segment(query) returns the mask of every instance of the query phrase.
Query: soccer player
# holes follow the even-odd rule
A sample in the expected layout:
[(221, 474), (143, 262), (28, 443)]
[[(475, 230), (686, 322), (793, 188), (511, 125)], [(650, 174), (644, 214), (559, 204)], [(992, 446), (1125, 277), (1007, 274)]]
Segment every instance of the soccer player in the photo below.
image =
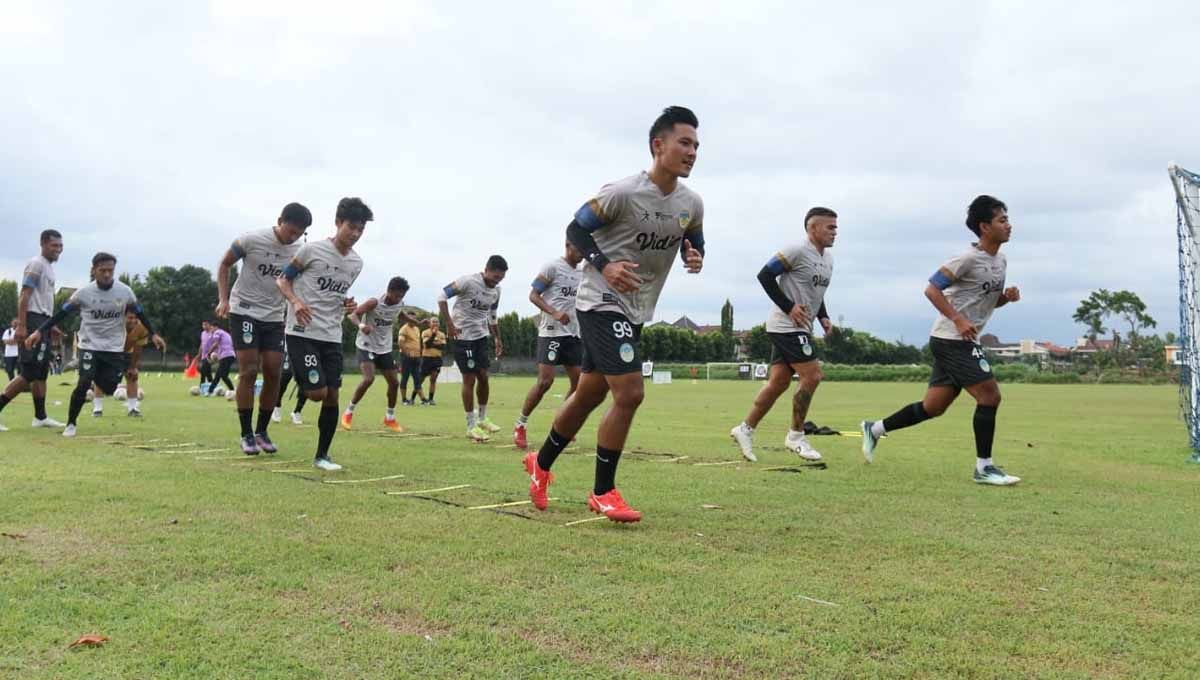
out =
[(570, 383), (566, 398), (571, 396), (578, 384), (583, 351), (579, 336), (578, 324), (575, 314), (575, 303), (581, 276), (578, 266), (582, 260), (582, 254), (568, 242), (565, 246), (564, 255), (546, 263), (532, 283), (529, 299), (540, 311), (537, 352), (538, 372), (537, 380), (527, 394), (514, 428), (513, 442), (521, 451), (527, 448), (526, 426), (530, 415), (555, 381), (555, 366), (563, 366)]
[(752, 462), (757, 460), (752, 448), (754, 430), (779, 397), (788, 390), (793, 374), (798, 375), (799, 383), (793, 400), (791, 428), (785, 438), (784, 446), (806, 460), (820, 460), (821, 456), (805, 438), (804, 425), (813, 396), (823, 377), (813, 342), (813, 320), (815, 315), (827, 337), (834, 331), (824, 303), (824, 297), (831, 281), (833, 261), (827, 250), (833, 246), (837, 232), (837, 214), (828, 208), (814, 207), (805, 215), (806, 240), (777, 252), (758, 273), (758, 280), (775, 306), (771, 309), (765, 328), (772, 344), (771, 369), (766, 382), (760, 390), (745, 420), (731, 430), (731, 436), (738, 445), (744, 458)]
[(129, 356), (124, 352), (126, 341), (125, 315), (131, 310), (150, 334), (150, 341), (161, 351), (165, 349), (165, 342), (155, 332), (132, 290), (124, 283), (115, 279), (116, 256), (100, 251), (92, 259), (92, 282), (74, 292), (55, 315), (47, 319), (24, 341), (27, 348), (35, 347), (69, 314), (78, 310), (81, 316), (79, 378), (71, 396), (66, 427), (62, 436), (72, 437), (76, 436), (77, 418), (86, 400), (86, 391), (94, 385), (104, 394), (113, 394), (125, 372)]
[(318, 420), (318, 437), (314, 466), (327, 472), (343, 469), (329, 458), (329, 449), (338, 426), (339, 405), (338, 400), (343, 364), (342, 341), (342, 319), (358, 305), (347, 294), (361, 272), (364, 260), (352, 249), (364, 232), (366, 223), (373, 220), (373, 212), (360, 198), (341, 198), (335, 214), (336, 233), (333, 237), (304, 244), (275, 283), (288, 303), (286, 330), (289, 358), (301, 389), (307, 392), (307, 399), (323, 403)]
[(529, 493), (535, 507), (545, 510), (552, 463), (611, 391), (614, 401), (598, 427), (595, 480), (587, 503), (592, 510), (618, 522), (637, 522), (642, 514), (629, 506), (615, 487), (615, 472), (635, 413), (644, 396), (639, 345), (642, 325), (652, 318), (657, 301), (676, 256), (682, 259), (686, 271), (697, 274), (702, 268), (704, 255), (703, 204), (699, 196), (678, 180), (690, 176), (698, 152), (697, 117), (684, 107), (667, 107), (648, 131), (652, 161), (651, 169), (607, 185), (577, 211), (567, 230), (567, 238), (587, 260), (577, 296), (577, 314), (584, 351), (582, 374), (577, 389), (557, 412), (553, 425), (540, 451), (527, 453), (523, 461), (531, 480)]
[[(293, 380), (293, 375), (285, 341), (284, 353), (282, 365), (282, 373), (279, 390), (279, 394), (272, 415), (272, 422), (282, 422), (281, 409), (279, 405), (283, 403), (284, 398), (288, 384)], [(291, 422), (295, 425), (303, 425), (302, 410), (307, 400), (305, 392), (302, 388), (297, 390), (297, 399), (291, 414)], [(298, 380), (296, 387), (300, 387)]]
[(397, 319), (415, 327), (417, 321), (404, 311), (403, 299), (409, 288), (408, 280), (398, 276), (390, 279), (385, 295), (378, 298), (368, 298), (351, 313), (350, 319), (359, 328), (356, 344), (362, 377), (341, 420), (342, 426), (347, 430), (351, 429), (354, 410), (374, 382), (376, 369), (382, 373), (387, 383), (387, 410), (383, 423), (384, 427), (395, 432), (404, 432), (394, 416), (399, 386), (394, 356), (392, 352), (393, 332)]
[(213, 396), (220, 383), (224, 382), (227, 390), (235, 390), (234, 386), (228, 377), (231, 368), (234, 364), (236, 359), (232, 338), (228, 332), (211, 320), (207, 320), (203, 322), (206, 333), (202, 335), (201, 356), (215, 355), (218, 364), (205, 396)]
[(1021, 479), (1007, 474), (993, 463), (992, 453), (997, 409), (1001, 400), (1000, 389), (978, 339), (995, 308), (1020, 301), (1020, 292), (1016, 286), (1005, 287), (1006, 259), (999, 248), (1010, 239), (1011, 229), (1006, 204), (992, 196), (980, 195), (973, 200), (967, 210), (966, 226), (978, 239), (964, 252), (945, 262), (929, 279), (924, 294), (939, 314), (933, 325), (929, 342), (933, 357), (932, 375), (923, 399), (903, 407), (883, 420), (862, 422), (863, 454), (869, 463), (882, 436), (942, 415), (964, 389), (976, 400), (973, 424), (976, 453), (976, 464), (973, 478), (976, 483), (1001, 486), (1016, 484)]
[[(219, 300), (214, 313), (219, 317), (229, 319), (239, 373), (236, 397), (242, 449), (244, 454), (275, 453), (278, 449), (268, 435), (269, 420), (278, 399), (284, 348), (285, 302), (274, 282), (301, 247), (300, 239), (312, 223), (312, 215), (307, 207), (294, 202), (285, 205), (274, 226), (248, 232), (234, 240), (218, 265), (217, 278)], [(255, 387), (260, 369), (263, 377), (257, 421), (252, 428)], [(229, 271), (240, 260), (244, 260), (239, 276), (230, 290)], [(227, 370), (223, 353), (218, 372)]]
[[(436, 384), (442, 365), (442, 354), (447, 342), (445, 333), (440, 330), (440, 323), (437, 317), (433, 317), (428, 320), (429, 326), (426, 330), (422, 331), (422, 350), (421, 369), (416, 386), (416, 395), (421, 398), (421, 405), (436, 406), (435, 398)], [(422, 390), (422, 382), (425, 378), (429, 378), (429, 397), (425, 400)]]
[[(414, 318), (400, 327), (397, 337), (397, 344), (401, 353), (401, 372), (400, 385), (402, 404), (409, 405), (414, 405), (420, 379), (420, 372), (422, 352), (422, 332)], [(414, 386), (412, 398), (408, 397), (408, 383), (411, 377)]]
[[(128, 358), (127, 366), (124, 374), (126, 381), (126, 399), (127, 415), (131, 417), (142, 417), (139, 407), (139, 385), (140, 363), (143, 351), (150, 341), (151, 334), (132, 311), (127, 311), (125, 317), (125, 327), (126, 331), (124, 351)], [(97, 391), (95, 398), (93, 416), (99, 415), (95, 405), (102, 399)]]
[[(467, 424), (467, 436), (474, 441), (487, 441), (492, 433), (501, 430), (486, 416), (489, 397), (489, 354), (487, 346), (489, 335), (495, 339), (495, 358), (502, 357), (503, 348), (497, 325), (497, 311), (501, 292), (498, 284), (505, 278), (508, 267), (506, 260), (501, 255), (492, 255), (487, 261), (483, 272), (465, 275), (444, 287), (438, 298), (439, 311), (447, 318), (449, 336), (456, 340), (454, 349), (455, 361), (464, 378), (461, 393)], [(451, 314), (448, 310), (448, 298), (457, 297)], [(475, 396), (478, 396), (478, 411), (475, 410)]]
[[(32, 427), (63, 427), (63, 423), (49, 418), (45, 408), (47, 378), (51, 356), (51, 338), (43, 336), (40, 342), (33, 345), (26, 343), (27, 336), (53, 315), (55, 284), (54, 264), (63, 252), (63, 241), (60, 231), (46, 228), (40, 235), (40, 254), (31, 259), (24, 269), (18, 301), (17, 325), (15, 329), (15, 340), (22, 345), (19, 354), (20, 374), (9, 382), (0, 395), (0, 412), (25, 389), (30, 391), (34, 408)], [(8, 429), (0, 422), (0, 433)]]

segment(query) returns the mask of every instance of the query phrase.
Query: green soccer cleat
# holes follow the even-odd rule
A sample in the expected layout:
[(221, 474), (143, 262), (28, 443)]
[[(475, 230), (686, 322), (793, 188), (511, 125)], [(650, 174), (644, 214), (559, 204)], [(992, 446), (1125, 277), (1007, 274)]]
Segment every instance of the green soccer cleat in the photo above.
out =
[(875, 447), (877, 446), (879, 438), (873, 434), (872, 429), (874, 421), (861, 421), (860, 426), (863, 440), (862, 447), (862, 452), (865, 458), (868, 463), (873, 463)]
[(485, 442), (489, 440), (490, 436), (488, 432), (478, 425), (468, 430), (467, 433), (468, 438), (477, 442)]
[(478, 426), (490, 433), (500, 432), (501, 428), (491, 421), (490, 418), (485, 418), (478, 421)]

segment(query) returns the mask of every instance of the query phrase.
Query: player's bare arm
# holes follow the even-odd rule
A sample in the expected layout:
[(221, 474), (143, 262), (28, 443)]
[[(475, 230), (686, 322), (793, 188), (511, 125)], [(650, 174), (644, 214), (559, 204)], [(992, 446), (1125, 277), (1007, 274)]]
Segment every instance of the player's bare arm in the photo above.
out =
[(231, 267), (240, 259), (232, 249), (228, 249), (224, 255), (218, 266), (217, 271), (218, 303), (214, 311), (217, 316), (221, 318), (227, 318), (230, 307), (230, 293), (229, 272)]

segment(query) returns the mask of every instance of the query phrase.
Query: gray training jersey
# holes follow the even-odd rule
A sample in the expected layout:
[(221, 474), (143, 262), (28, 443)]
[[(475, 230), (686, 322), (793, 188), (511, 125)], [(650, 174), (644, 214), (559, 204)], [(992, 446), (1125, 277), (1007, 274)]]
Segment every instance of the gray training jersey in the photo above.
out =
[(539, 337), (580, 336), (575, 306), (582, 273), (579, 268), (571, 266), (562, 256), (545, 264), (531, 285), (534, 290), (539, 293), (545, 303), (556, 310), (565, 311), (570, 317), (569, 323), (564, 325), (553, 317), (543, 312), (539, 315), (538, 330)]
[(304, 244), (297, 253), (292, 262), (300, 272), (293, 281), (294, 292), (309, 308), (312, 314), (312, 321), (307, 326), (297, 323), (294, 305), (288, 304), (286, 334), (325, 342), (342, 343), (342, 320), (346, 314), (344, 303), (348, 292), (363, 269), (363, 259), (352, 249), (345, 256), (339, 252), (330, 238)]
[(476, 273), (460, 277), (443, 289), (439, 299), (447, 299), (457, 297), (451, 312), (451, 319), (458, 330), (460, 340), (470, 341), (488, 337), (490, 333), (488, 325), (497, 323), (497, 312), (501, 291), (500, 286), (489, 288), (484, 281), (482, 273)]
[[(815, 318), (824, 301), (825, 294), (831, 281), (833, 265), (832, 255), (827, 250), (823, 254), (806, 238), (802, 244), (790, 246), (778, 252), (768, 263), (767, 267), (776, 274), (780, 288), (795, 303), (805, 306), (809, 312), (811, 319)], [(774, 333), (792, 333), (803, 331), (811, 334), (813, 330), (812, 320), (802, 325), (797, 324), (773, 303), (766, 324), (766, 331)]]
[(299, 241), (287, 246), (279, 241), (273, 227), (246, 233), (236, 239), (229, 249), (244, 262), (233, 287), (230, 295), (230, 309), (232, 313), (271, 323), (284, 322), (286, 303), (276, 285), (276, 278), (282, 274), (284, 268), (294, 257), (302, 245)]
[[(973, 244), (970, 249), (944, 263), (930, 279), (930, 283), (939, 288), (952, 306), (976, 327), (981, 334), (1004, 290), (1006, 274), (1006, 257), (999, 252), (993, 256)], [(951, 340), (963, 340), (951, 320), (940, 314), (931, 328), (931, 336)]]
[(575, 217), (577, 223), (592, 234), (601, 251), (612, 261), (631, 261), (639, 266), (633, 271), (644, 281), (634, 293), (619, 293), (608, 285), (601, 272), (589, 263), (584, 268), (577, 299), (577, 309), (581, 311), (610, 311), (622, 313), (635, 325), (650, 321), (669, 271), (679, 259), (681, 242), (689, 232), (701, 229), (703, 221), (703, 204), (699, 196), (680, 182), (670, 195), (664, 196), (645, 171), (602, 187), (598, 195), (580, 208)]
[(391, 352), (397, 316), (404, 310), (405, 306), (402, 298), (393, 305), (387, 305), (385, 295), (377, 298), (378, 303), (372, 311), (366, 313), (362, 318), (362, 322), (374, 327), (370, 334), (365, 334), (360, 330), (357, 335), (356, 348), (376, 354), (386, 354)]
[[(54, 313), (55, 274), (52, 263), (40, 254), (28, 261), (23, 273), (22, 286), (33, 290), (27, 307), (27, 311), (51, 317)], [(30, 333), (35, 329), (27, 329)]]
[(120, 281), (115, 281), (108, 290), (101, 289), (94, 281), (74, 292), (66, 303), (80, 312), (81, 322), (79, 333), (79, 349), (102, 352), (124, 352), (126, 337), (125, 318), (126, 310), (137, 304), (136, 296), (130, 287)]

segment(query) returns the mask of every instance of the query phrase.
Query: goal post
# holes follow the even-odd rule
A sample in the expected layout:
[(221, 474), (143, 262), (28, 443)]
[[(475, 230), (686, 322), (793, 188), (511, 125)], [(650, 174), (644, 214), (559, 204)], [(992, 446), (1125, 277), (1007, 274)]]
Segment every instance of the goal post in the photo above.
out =
[(1200, 227), (1200, 175), (1184, 169), (1173, 163), (1167, 167), (1176, 196), (1179, 275), (1179, 346), (1176, 362), (1180, 367), (1180, 402), (1182, 414), (1187, 426), (1192, 453), (1189, 462), (1200, 463), (1200, 304), (1198, 304), (1197, 269), (1200, 264), (1200, 243), (1197, 238)]

